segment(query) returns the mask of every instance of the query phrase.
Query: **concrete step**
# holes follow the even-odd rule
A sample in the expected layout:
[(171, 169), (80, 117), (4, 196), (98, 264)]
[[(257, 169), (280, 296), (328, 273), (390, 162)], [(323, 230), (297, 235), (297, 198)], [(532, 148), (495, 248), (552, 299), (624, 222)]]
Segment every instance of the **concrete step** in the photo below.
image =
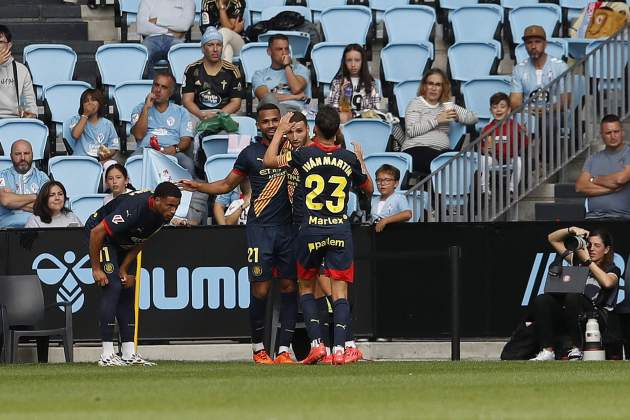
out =
[(88, 27), (87, 23), (79, 19), (69, 22), (19, 22), (11, 24), (11, 31), (14, 39), (24, 41), (37, 42), (48, 39), (61, 40), (88, 40)]
[(4, 1), (0, 7), (0, 20), (13, 22), (22, 20), (26, 20), (73, 19), (81, 19), (81, 7), (72, 5), (61, 5), (57, 4), (53, 5), (29, 5), (22, 3), (11, 5), (7, 5)]

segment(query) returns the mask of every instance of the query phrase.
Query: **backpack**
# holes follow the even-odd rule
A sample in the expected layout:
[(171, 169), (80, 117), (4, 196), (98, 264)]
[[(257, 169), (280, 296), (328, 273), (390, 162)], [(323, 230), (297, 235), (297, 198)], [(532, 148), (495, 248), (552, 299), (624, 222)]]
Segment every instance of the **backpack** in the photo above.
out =
[(246, 38), (251, 42), (258, 42), (258, 36), (270, 30), (292, 30), (304, 24), (305, 20), (301, 14), (293, 11), (284, 11), (266, 21), (260, 21), (253, 25), (251, 25), (246, 29), (245, 34)]
[(527, 317), (520, 321), (517, 327), (504, 347), (500, 356), (501, 360), (527, 360), (536, 356), (539, 349), (534, 323), (530, 321), (529, 322)]

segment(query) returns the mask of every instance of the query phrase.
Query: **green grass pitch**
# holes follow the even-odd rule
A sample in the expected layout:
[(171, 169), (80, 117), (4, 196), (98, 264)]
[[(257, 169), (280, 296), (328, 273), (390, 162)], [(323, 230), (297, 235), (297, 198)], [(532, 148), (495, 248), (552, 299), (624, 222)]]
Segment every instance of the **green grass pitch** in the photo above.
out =
[(630, 419), (630, 364), (623, 362), (370, 362), (344, 366), (257, 366), (247, 363), (221, 363), (163, 362), (154, 367), (100, 368), (94, 364), (54, 365), (5, 365), (0, 367), (0, 419), (32, 418), (91, 419), (255, 419), (433, 419), (586, 419)]

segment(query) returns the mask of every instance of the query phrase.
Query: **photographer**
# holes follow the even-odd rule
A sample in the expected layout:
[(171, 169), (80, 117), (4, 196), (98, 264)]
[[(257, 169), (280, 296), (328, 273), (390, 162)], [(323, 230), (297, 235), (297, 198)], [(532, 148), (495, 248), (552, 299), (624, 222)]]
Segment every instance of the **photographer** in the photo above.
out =
[[(613, 262), (614, 254), (612, 236), (604, 230), (597, 229), (590, 232), (578, 227), (561, 228), (549, 234), (548, 240), (557, 252), (573, 265), (578, 265), (589, 268), (588, 279), (583, 293), (551, 294), (547, 293), (536, 296), (533, 306), (533, 311), (538, 342), (542, 348), (536, 357), (530, 360), (542, 361), (555, 360), (554, 347), (561, 332), (567, 332), (570, 342), (567, 356), (569, 360), (582, 360), (582, 351), (577, 347), (582, 341), (579, 324), (582, 315), (596, 309), (600, 317), (600, 325), (605, 326), (608, 311), (612, 310), (615, 304), (618, 281), (621, 271)], [(567, 248), (567, 240), (572, 243), (574, 251)]]

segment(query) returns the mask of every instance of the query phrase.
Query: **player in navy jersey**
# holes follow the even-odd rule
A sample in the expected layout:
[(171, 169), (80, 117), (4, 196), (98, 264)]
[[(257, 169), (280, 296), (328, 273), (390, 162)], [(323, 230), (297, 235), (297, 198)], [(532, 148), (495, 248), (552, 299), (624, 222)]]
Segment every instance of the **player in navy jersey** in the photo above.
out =
[[(135, 268), (133, 263), (146, 241), (172, 219), (181, 200), (181, 191), (173, 183), (165, 182), (158, 185), (153, 193), (149, 191), (136, 191), (121, 195), (96, 211), (86, 222), (85, 229), (89, 237), (89, 252), (92, 269), (92, 274), (96, 284), (102, 288), (102, 293), (99, 313), (100, 323), (100, 331), (103, 348), (98, 364), (102, 366), (117, 366), (131, 364), (152, 365), (135, 353), (133, 338), (133, 305), (135, 281)], [(122, 344), (122, 359), (115, 354), (113, 346), (114, 319), (118, 321)], [(134, 274), (129, 274), (130, 268)]]
[(283, 169), (271, 169), (262, 167), (263, 157), (280, 121), (280, 111), (275, 105), (265, 104), (258, 109), (257, 124), (262, 136), (241, 151), (232, 170), (225, 179), (211, 183), (181, 180), (180, 184), (187, 190), (203, 192), (209, 194), (220, 194), (230, 192), (248, 176), (252, 190), (252, 197), (246, 227), (248, 246), (247, 256), (251, 286), (250, 317), (252, 336), (253, 358), (256, 363), (267, 364), (274, 363), (263, 345), (265, 315), (267, 298), (273, 277), (280, 279), (280, 287), (281, 297), (279, 347), (276, 363), (294, 363), (289, 354), (289, 347), (292, 340), (297, 314), (297, 297), (295, 256), (291, 246), (294, 235), (291, 224), (292, 216), (287, 187), (287, 172)]
[[(308, 334), (311, 341), (311, 351), (303, 363), (315, 363), (326, 355), (325, 347), (321, 340), (317, 307), (314, 297), (315, 282), (323, 259), (325, 274), (332, 279), (334, 331), (333, 364), (345, 364), (344, 346), (346, 339), (346, 329), (350, 319), (350, 311), (347, 299), (347, 284), (352, 283), (354, 278), (353, 245), (350, 225), (346, 212), (351, 183), (371, 195), (373, 191), (372, 182), (364, 165), (355, 154), (334, 144), (339, 124), (339, 115), (331, 106), (321, 106), (318, 111), (315, 123), (315, 139), (311, 145), (280, 154), (282, 135), (276, 135), (266, 151), (263, 163), (267, 168), (280, 168), (287, 166), (299, 169), (300, 187), (304, 189), (306, 213), (297, 238), (297, 265), (300, 299)], [(284, 119), (278, 128), (282, 134), (290, 131), (293, 124)]]

